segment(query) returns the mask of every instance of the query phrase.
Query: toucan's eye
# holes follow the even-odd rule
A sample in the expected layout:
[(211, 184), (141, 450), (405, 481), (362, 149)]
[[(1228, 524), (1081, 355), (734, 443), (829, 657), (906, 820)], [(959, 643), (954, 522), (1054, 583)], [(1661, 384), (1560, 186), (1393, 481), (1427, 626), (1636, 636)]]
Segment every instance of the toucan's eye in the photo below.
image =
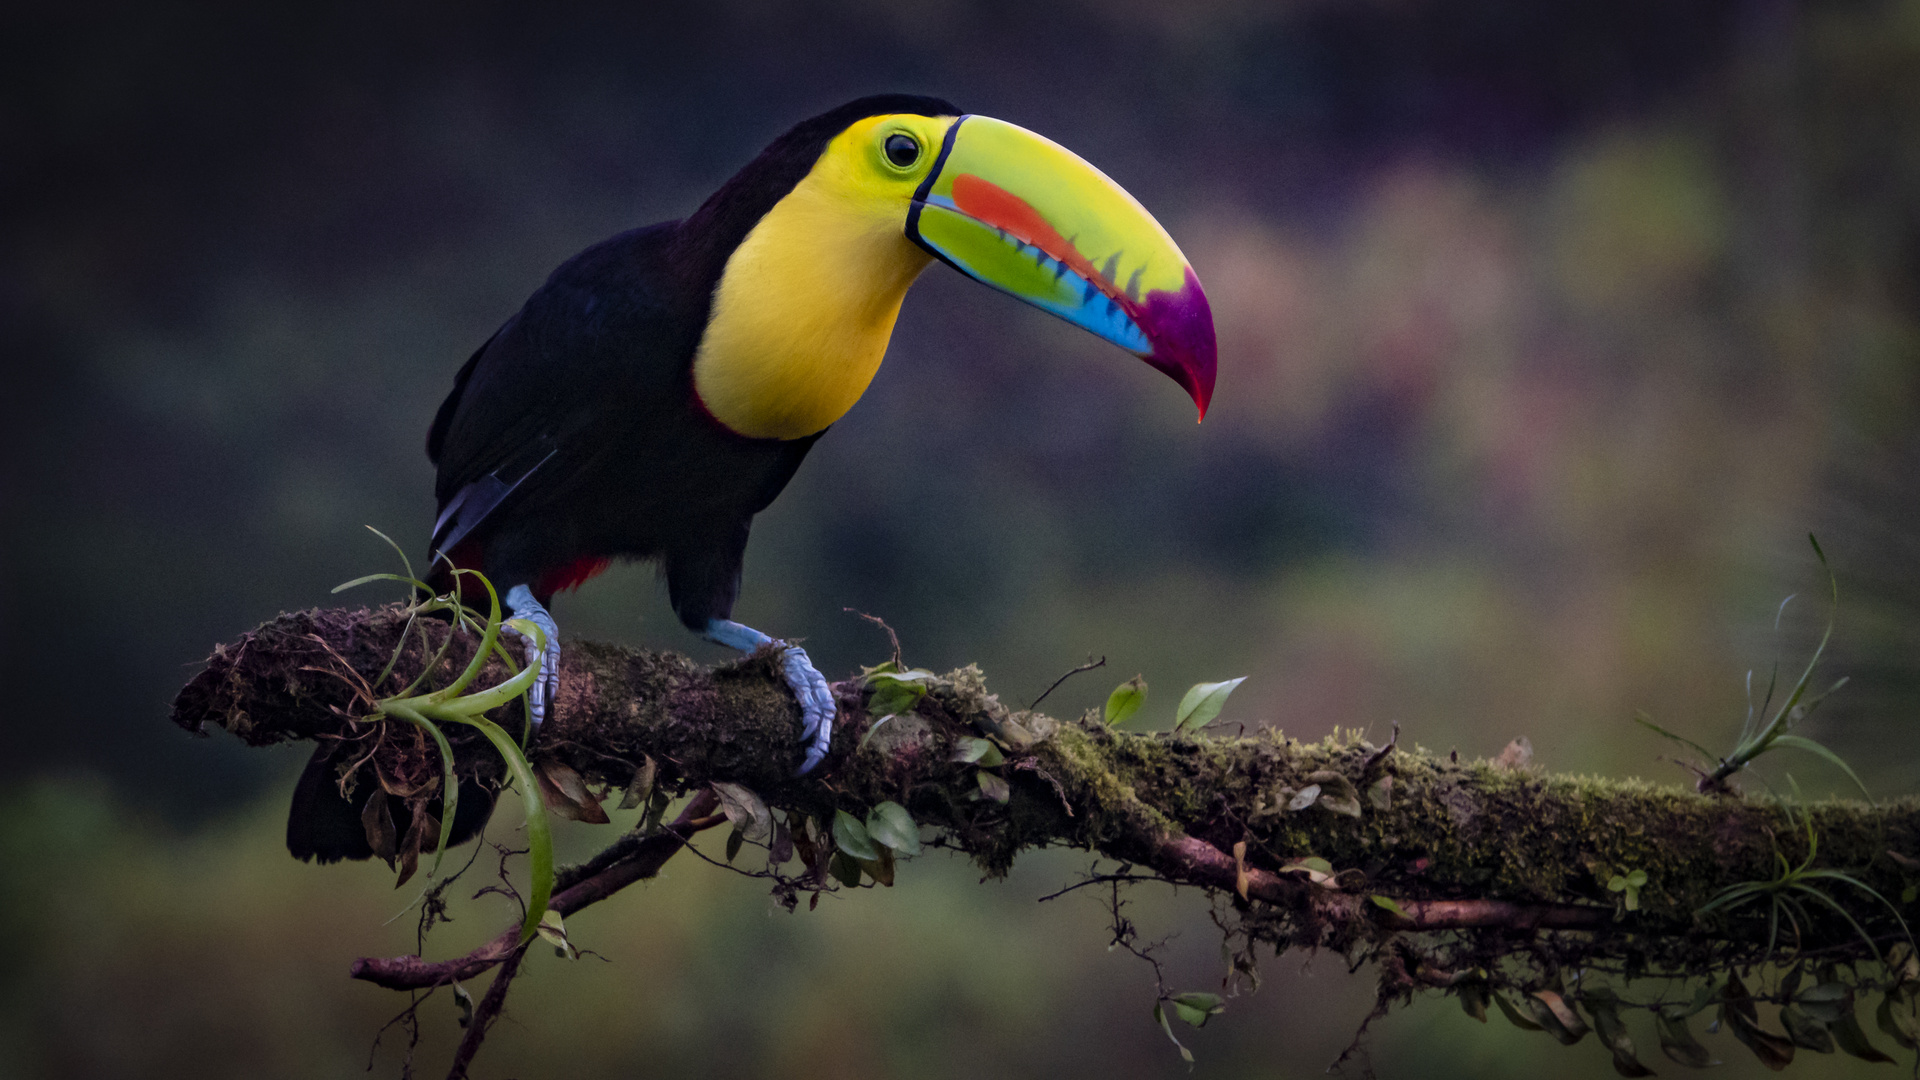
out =
[(884, 151), (889, 161), (896, 167), (905, 168), (911, 166), (920, 156), (920, 145), (913, 137), (903, 134), (895, 134), (888, 137), (884, 144)]

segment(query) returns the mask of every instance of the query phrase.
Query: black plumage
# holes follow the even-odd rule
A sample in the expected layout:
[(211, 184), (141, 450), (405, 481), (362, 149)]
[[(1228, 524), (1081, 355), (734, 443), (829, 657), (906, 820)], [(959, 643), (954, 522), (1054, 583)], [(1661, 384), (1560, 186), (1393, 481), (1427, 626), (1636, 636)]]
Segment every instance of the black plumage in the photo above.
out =
[[(884, 114), (959, 115), (950, 103), (922, 96), (884, 95), (859, 100), (798, 124), (786, 132), (685, 219), (624, 232), (569, 259), (460, 369), (428, 432), (427, 452), (437, 467), (435, 493), (439, 511), (431, 547), (460, 566), (481, 571), (502, 589), (524, 582), (540, 604), (615, 559), (658, 559), (674, 610), (685, 626), (700, 632), (711, 619), (727, 619), (735, 602), (751, 520), (783, 490), (819, 435), (789, 440), (746, 438), (706, 414), (693, 390), (692, 364), (727, 260), (761, 218), (805, 177), (833, 137), (861, 118)], [(362, 781), (352, 802), (338, 798), (331, 755), (322, 747), (298, 785), (288, 831), (288, 847), (300, 858), (364, 858), (370, 851), (359, 831), (360, 807), (375, 785)], [(467, 812), (469, 792), (464, 786), (454, 840), (465, 840), (485, 822)], [(449, 575), (441, 563), (431, 584), (447, 588)]]

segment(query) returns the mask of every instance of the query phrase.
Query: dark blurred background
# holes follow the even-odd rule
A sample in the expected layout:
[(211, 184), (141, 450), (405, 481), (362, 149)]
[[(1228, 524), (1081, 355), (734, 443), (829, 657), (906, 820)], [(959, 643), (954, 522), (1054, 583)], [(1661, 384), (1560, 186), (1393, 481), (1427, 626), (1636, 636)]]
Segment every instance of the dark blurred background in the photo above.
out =
[[(1715, 747), (1730, 742), (1746, 709), (1745, 674), (1803, 663), (1828, 616), (1825, 578), (1804, 536), (1819, 533), (1842, 591), (1829, 675), (1854, 679), (1808, 725), (1883, 796), (1914, 791), (1920, 757), (1920, 3), (1463, 2), (1094, 4), (735, 0), (683, 8), (384, 4), (25, 5), (0, 15), (0, 320), (7, 342), (0, 639), (11, 701), (0, 783), (0, 901), (18, 945), (0, 985), (0, 1076), (334, 1076), (359, 1072), (395, 999), (344, 978), (352, 956), (406, 950), (412, 935), (384, 868), (300, 866), (279, 849), (280, 814), (302, 756), (189, 739), (165, 721), (168, 699), (212, 646), (283, 610), (330, 603), (334, 583), (396, 565), (366, 524), (421, 552), (433, 511), (423, 433), (456, 368), (563, 258), (619, 229), (684, 214), (787, 125), (860, 94), (926, 92), (1048, 134), (1135, 192), (1180, 241), (1210, 291), (1222, 349), (1215, 407), (1199, 428), (1177, 386), (1103, 343), (934, 266), (911, 295), (880, 377), (757, 526), (740, 618), (806, 643), (830, 678), (885, 656), (885, 639), (843, 607), (884, 616), (918, 665), (982, 664), (1002, 697), (1023, 704), (1091, 654), (1109, 665), (1056, 691), (1048, 711), (1083, 710), (1137, 670), (1162, 726), (1188, 683), (1248, 674), (1226, 718), (1316, 739), (1339, 725), (1481, 756), (1525, 733), (1545, 768), (1684, 781), (1635, 710)], [(1104, 913), (1092, 898), (1033, 903), (1087, 866), (1083, 854), (1044, 853), (999, 884), (937, 854), (906, 867), (899, 889), (846, 895), (789, 918), (755, 884), (692, 862), (579, 920), (574, 937), (612, 962), (537, 962), (482, 1060), (482, 1075), (1181, 1076), (1185, 1068), (1149, 1018), (1151, 973), (1106, 951)], [(1191, 1043), (1206, 1077), (1319, 1075), (1369, 1008), (1369, 983), (1332, 957), (1286, 957)], [(1438, 1001), (1374, 1025), (1373, 1062), (1386, 1076), (1608, 1074), (1604, 1052), (1475, 1024)], [(679, 630), (649, 569), (631, 568), (558, 602), (565, 631), (723, 658)], [(1213, 987), (1222, 970), (1201, 897), (1141, 892), (1134, 912), (1184, 987)], [(489, 934), (506, 916), (482, 902), (433, 943), (442, 955)], [(1816, 793), (1845, 789), (1811, 757), (1762, 769)], [(459, 1031), (435, 1001), (419, 1061), (440, 1068)], [(397, 1075), (406, 1040), (389, 1031), (374, 1072)], [(1722, 1036), (1734, 1076), (1759, 1067)], [(1793, 1066), (1809, 1078), (1847, 1069), (1824, 1059)]]

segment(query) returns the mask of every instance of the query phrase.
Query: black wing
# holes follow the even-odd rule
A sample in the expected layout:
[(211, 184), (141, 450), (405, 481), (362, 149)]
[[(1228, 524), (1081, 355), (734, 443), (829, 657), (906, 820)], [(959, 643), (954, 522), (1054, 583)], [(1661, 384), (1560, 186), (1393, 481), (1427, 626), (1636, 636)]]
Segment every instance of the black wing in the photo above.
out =
[(448, 552), (510, 503), (514, 513), (535, 513), (571, 492), (570, 480), (593, 475), (595, 461), (621, 440), (616, 429), (649, 403), (675, 396), (697, 338), (666, 272), (666, 246), (675, 222), (623, 233), (569, 260), (461, 369), (428, 434), (428, 456), (438, 467), (436, 485), (438, 512), (431, 549)]

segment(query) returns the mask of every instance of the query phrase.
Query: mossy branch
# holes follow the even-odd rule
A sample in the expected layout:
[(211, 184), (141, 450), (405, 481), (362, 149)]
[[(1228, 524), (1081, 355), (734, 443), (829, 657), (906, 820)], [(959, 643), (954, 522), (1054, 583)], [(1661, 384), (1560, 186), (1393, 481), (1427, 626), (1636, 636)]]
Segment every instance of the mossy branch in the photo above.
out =
[[(835, 685), (840, 715), (828, 762), (807, 778), (791, 775), (800, 756), (798, 708), (768, 655), (709, 669), (684, 657), (572, 640), (564, 650), (557, 707), (529, 751), (536, 763), (556, 763), (613, 792), (650, 766), (666, 789), (692, 791), (718, 781), (745, 786), (773, 807), (817, 819), (898, 801), (944, 846), (962, 851), (997, 875), (1027, 848), (1062, 844), (1119, 862), (1114, 878), (1146, 877), (1204, 888), (1231, 914), (1230, 933), (1251, 964), (1252, 946), (1330, 948), (1383, 961), (1382, 1000), (1424, 986), (1548, 987), (1566, 970), (1693, 975), (1795, 957), (1837, 964), (1868, 962), (1906, 936), (1899, 899), (1920, 877), (1920, 802), (1829, 802), (1789, 809), (1771, 798), (1700, 794), (1674, 786), (1506, 769), (1342, 738), (1304, 744), (1270, 729), (1240, 738), (1112, 731), (1095, 716), (1059, 720), (999, 703), (974, 667), (933, 680), (913, 711), (874, 728), (860, 679)], [(354, 688), (382, 672), (404, 631), (399, 607), (288, 614), (217, 650), (175, 700), (173, 720), (196, 733), (217, 725), (255, 746), (296, 739), (365, 738)], [(1728, 887), (1769, 880), (1807, 856), (1810, 821), (1819, 861), (1879, 895), (1842, 884), (1784, 936), (1762, 904), (1696, 915)], [(396, 737), (374, 745), (384, 774), (425, 787), (440, 763), (429, 749)], [(1004, 746), (1005, 803), (954, 748), (984, 734)], [(414, 633), (392, 677), (413, 680), (450, 631), (437, 622)], [(475, 740), (454, 740), (462, 774), (485, 773), (498, 764)], [(1642, 871), (1631, 907), (1609, 881)], [(1310, 785), (1344, 795), (1289, 809)], [(457, 672), (472, 648), (457, 640), (440, 664)], [(517, 706), (505, 706), (497, 719), (517, 728)]]

